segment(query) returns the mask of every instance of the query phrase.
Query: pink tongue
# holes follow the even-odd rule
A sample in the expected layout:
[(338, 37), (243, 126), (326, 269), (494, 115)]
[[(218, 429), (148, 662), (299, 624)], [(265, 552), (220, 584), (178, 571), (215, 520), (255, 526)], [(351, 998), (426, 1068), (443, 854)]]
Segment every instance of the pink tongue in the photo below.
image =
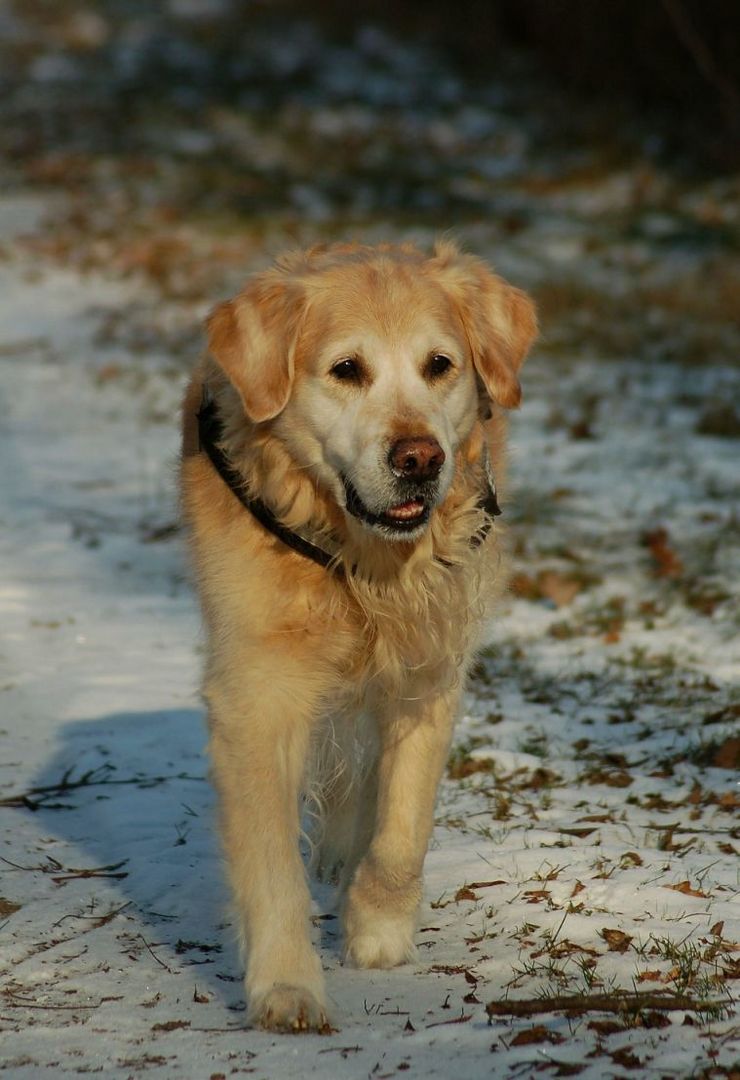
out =
[(407, 502), (391, 508), (387, 512), (387, 516), (402, 519), (410, 519), (418, 516), (423, 512), (424, 506), (423, 502), (416, 500), (409, 500)]

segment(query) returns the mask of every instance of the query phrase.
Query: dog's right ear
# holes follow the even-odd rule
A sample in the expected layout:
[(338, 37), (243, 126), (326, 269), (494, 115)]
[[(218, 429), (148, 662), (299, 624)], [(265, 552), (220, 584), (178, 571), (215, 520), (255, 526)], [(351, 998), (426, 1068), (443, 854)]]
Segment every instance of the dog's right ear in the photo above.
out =
[(216, 307), (207, 320), (209, 350), (240, 395), (247, 416), (257, 424), (274, 418), (283, 410), (290, 396), (294, 372), (294, 353), (303, 309), (301, 293), (294, 285), (269, 272), (255, 278), (237, 297)]

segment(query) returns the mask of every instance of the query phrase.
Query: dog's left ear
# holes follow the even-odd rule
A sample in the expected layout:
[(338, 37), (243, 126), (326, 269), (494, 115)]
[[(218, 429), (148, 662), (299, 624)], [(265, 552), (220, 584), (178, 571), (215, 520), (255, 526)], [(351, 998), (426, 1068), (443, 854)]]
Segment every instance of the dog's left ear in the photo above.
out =
[(279, 272), (269, 271), (253, 278), (244, 290), (232, 300), (218, 305), (207, 320), (209, 350), (240, 395), (247, 416), (257, 424), (274, 418), (285, 408), (291, 392), (294, 370), (294, 355), (303, 308), (301, 291)]
[(537, 320), (534, 304), (526, 293), (512, 286), (490, 271), (482, 261), (472, 256), (460, 254), (452, 244), (438, 245), (433, 262), (437, 264), (442, 283), (455, 301), (469, 342), (476, 371), (490, 399), (507, 408), (517, 408), (521, 400), (521, 388), (517, 374), (537, 334)]

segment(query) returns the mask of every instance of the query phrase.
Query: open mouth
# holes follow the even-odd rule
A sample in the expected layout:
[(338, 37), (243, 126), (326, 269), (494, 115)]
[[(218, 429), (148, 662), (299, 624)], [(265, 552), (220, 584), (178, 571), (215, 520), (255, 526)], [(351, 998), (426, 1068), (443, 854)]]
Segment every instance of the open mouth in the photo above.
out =
[(366, 507), (355, 488), (348, 479), (343, 478), (346, 497), (346, 507), (348, 512), (366, 524), (393, 534), (406, 534), (411, 533), (428, 523), (431, 510), (431, 502), (423, 492), (416, 491), (411, 497), (381, 512), (373, 512)]

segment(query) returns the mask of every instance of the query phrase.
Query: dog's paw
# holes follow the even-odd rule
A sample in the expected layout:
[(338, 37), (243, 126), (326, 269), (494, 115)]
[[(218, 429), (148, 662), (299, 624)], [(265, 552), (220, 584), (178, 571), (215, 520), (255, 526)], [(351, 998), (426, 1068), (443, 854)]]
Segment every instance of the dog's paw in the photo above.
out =
[(312, 1032), (328, 1034), (335, 1030), (331, 1025), (325, 1007), (309, 989), (283, 984), (276, 984), (264, 993), (254, 996), (250, 1004), (249, 1017), (251, 1025), (267, 1030), (298, 1034)]
[(344, 946), (344, 961), (361, 968), (388, 968), (415, 961), (417, 953), (413, 942), (421, 896), (421, 883), (419, 878), (410, 876), (400, 881), (383, 874), (367, 859), (358, 869), (348, 890), (343, 910)]
[(403, 925), (385, 920), (379, 920), (375, 926), (365, 928), (347, 937), (344, 953), (344, 961), (358, 968), (390, 968), (403, 964), (413, 962), (417, 959), (417, 951), (413, 941), (413, 926)]

